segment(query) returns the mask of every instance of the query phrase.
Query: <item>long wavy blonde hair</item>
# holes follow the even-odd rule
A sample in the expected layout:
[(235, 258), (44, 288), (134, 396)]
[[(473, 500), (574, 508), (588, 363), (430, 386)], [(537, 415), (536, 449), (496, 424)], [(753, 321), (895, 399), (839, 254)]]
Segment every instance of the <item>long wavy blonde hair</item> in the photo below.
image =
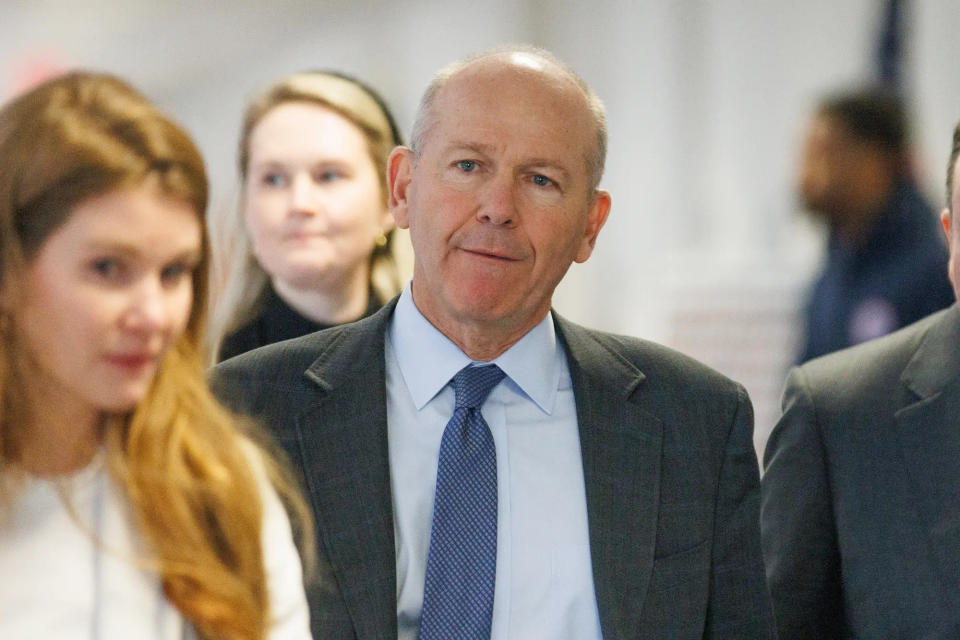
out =
[[(204, 375), (201, 350), (206, 314), (208, 243), (204, 229), (202, 261), (193, 276), (193, 306), (185, 332), (166, 355), (146, 397), (130, 414), (110, 417), (103, 441), (109, 470), (131, 505), (135, 520), (153, 555), (147, 565), (157, 569), (167, 598), (205, 639), (260, 640), (266, 636), (270, 614), (261, 540), (262, 517), (261, 486), (250, 466), (252, 441), (238, 430), (234, 419), (211, 395)], [(50, 81), (13, 101), (0, 110), (0, 283), (14, 302), (24, 270), (49, 235), (87, 198), (156, 178), (165, 194), (189, 202), (202, 224), (209, 192), (202, 158), (187, 134), (124, 82), (110, 75), (75, 72)], [(19, 386), (18, 337), (8, 324), (2, 322), (0, 360), (0, 479), (22, 473), (18, 468), (18, 421), (24, 417), (24, 389)], [(269, 476), (302, 533), (311, 534), (307, 508), (271, 456), (260, 450)], [(15, 483), (0, 483), (0, 509), (12, 502)]]
[[(293, 102), (319, 106), (337, 113), (358, 127), (366, 139), (368, 152), (377, 173), (385, 181), (387, 159), (393, 148), (402, 143), (401, 135), (385, 102), (373, 89), (354, 78), (333, 71), (307, 71), (286, 76), (254, 99), (249, 105), (244, 116), (238, 150), (238, 166), (241, 182), (246, 184), (250, 155), (250, 140), (253, 130), (268, 113), (280, 105)], [(215, 357), (225, 336), (252, 320), (259, 311), (269, 278), (254, 255), (242, 213), (235, 214), (215, 221), (219, 226), (214, 238), (214, 280), (217, 284), (214, 299), (208, 342), (211, 352)], [(410, 248), (406, 233), (393, 229), (384, 236), (386, 242), (374, 246), (370, 259), (370, 287), (380, 302), (385, 303), (400, 292), (409, 274)], [(384, 207), (387, 203), (386, 185), (381, 184)], [(246, 204), (240, 201), (241, 212)]]

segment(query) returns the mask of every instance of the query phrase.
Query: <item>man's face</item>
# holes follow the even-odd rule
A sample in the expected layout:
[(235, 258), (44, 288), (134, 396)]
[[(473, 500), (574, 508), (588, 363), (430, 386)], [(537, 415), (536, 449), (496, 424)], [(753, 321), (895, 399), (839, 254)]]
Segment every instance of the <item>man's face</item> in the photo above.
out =
[(413, 293), (418, 309), (448, 337), (479, 329), (515, 341), (547, 315), (553, 291), (573, 261), (582, 262), (588, 258), (609, 210), (609, 195), (593, 190), (586, 162), (597, 134), (585, 100), (569, 81), (538, 70), (500, 63), (481, 62), (455, 75), (435, 98), (431, 124), (418, 159), (408, 149), (398, 149), (390, 159), (391, 210), (399, 227), (410, 229), (415, 254)]
[(810, 211), (822, 214), (830, 219), (835, 215), (837, 210), (842, 210), (845, 199), (845, 186), (854, 174), (857, 162), (855, 146), (840, 124), (833, 118), (823, 115), (817, 115), (811, 123), (802, 152), (797, 188), (798, 194), (804, 207)]
[(960, 161), (954, 166), (953, 183), (953, 192), (951, 200), (951, 209), (944, 209), (941, 213), (941, 222), (948, 241), (949, 251), (948, 275), (953, 287), (956, 299), (960, 301), (960, 226), (954, 223), (960, 211), (960, 178), (957, 170), (960, 169)]

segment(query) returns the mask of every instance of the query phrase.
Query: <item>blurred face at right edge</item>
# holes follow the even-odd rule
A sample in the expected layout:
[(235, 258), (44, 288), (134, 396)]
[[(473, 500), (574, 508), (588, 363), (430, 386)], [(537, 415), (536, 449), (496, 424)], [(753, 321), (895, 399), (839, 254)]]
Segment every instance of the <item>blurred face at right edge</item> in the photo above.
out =
[(941, 213), (941, 223), (947, 238), (949, 252), (948, 275), (954, 290), (956, 299), (960, 301), (960, 229), (955, 223), (957, 212), (960, 207), (960, 195), (958, 171), (960, 167), (960, 161), (953, 168), (953, 192), (951, 196), (951, 208), (945, 208)]

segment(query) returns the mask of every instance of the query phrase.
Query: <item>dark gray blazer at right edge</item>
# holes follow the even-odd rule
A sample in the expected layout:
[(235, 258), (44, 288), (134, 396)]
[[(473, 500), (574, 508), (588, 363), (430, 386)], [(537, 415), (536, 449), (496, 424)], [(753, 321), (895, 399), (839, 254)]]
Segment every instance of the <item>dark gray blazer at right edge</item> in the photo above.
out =
[(953, 640), (960, 638), (960, 311), (955, 305), (888, 336), (811, 361), (791, 373), (784, 396), (784, 414), (770, 438), (765, 455), (762, 518), (763, 544), (780, 640), (822, 639)]
[[(764, 576), (759, 536), (759, 472), (752, 442), (752, 409), (744, 390), (736, 384), (688, 358), (652, 343), (596, 332), (557, 318), (555, 326), (566, 350), (575, 399), (582, 454), (594, 583), (603, 636), (608, 640), (766, 640), (772, 637), (772, 615)], [(397, 637), (396, 564), (387, 436), (384, 341), (394, 302), (367, 319), (247, 353), (215, 367), (212, 383), (219, 397), (234, 409), (259, 418), (277, 437), (301, 475), (317, 521), (320, 580), (307, 590), (315, 639), (391, 639)]]

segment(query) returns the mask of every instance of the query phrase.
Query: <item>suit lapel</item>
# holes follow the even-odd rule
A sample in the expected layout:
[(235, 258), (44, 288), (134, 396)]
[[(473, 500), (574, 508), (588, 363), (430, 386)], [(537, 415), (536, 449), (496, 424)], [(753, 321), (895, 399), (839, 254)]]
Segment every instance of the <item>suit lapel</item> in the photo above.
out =
[(394, 302), (370, 318), (345, 328), (327, 346), (306, 372), (306, 376), (316, 384), (316, 399), (297, 421), (308, 488), (318, 520), (317, 526), (341, 593), (352, 619), (358, 639), (396, 637), (396, 565), (387, 437), (384, 343), (385, 331), (394, 307)]
[(584, 471), (593, 575), (603, 637), (632, 637), (638, 627), (653, 564), (658, 513), (662, 428), (658, 418), (630, 400), (645, 376), (629, 362), (603, 345), (587, 330), (564, 320), (555, 314), (558, 332), (565, 344), (575, 399)]
[(950, 589), (960, 588), (956, 568), (960, 563), (960, 313), (955, 305), (930, 328), (903, 374), (902, 381), (910, 391), (912, 402), (896, 413), (896, 428), (906, 465), (907, 479), (913, 486), (920, 511), (941, 561), (942, 574)]

